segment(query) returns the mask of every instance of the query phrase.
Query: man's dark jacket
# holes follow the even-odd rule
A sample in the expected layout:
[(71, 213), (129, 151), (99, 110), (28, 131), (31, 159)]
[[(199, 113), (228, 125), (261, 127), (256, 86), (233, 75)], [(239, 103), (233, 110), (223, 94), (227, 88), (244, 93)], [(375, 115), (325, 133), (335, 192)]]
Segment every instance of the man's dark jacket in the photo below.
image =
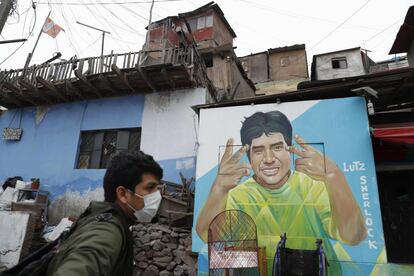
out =
[(47, 271), (47, 276), (62, 276), (75, 275), (79, 276), (94, 275), (132, 275), (133, 267), (133, 242), (129, 227), (134, 223), (121, 209), (117, 204), (106, 202), (92, 202), (73, 227), (75, 227), (70, 235), (60, 246), (57, 253), (50, 262)]

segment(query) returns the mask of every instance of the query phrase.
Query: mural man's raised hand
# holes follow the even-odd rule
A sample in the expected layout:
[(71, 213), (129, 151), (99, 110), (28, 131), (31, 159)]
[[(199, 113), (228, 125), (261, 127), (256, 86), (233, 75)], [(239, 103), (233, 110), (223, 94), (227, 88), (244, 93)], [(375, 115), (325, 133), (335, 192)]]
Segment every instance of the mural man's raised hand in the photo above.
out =
[(249, 176), (251, 167), (244, 161), (240, 162), (245, 153), (249, 150), (249, 145), (245, 145), (239, 149), (236, 153), (233, 154), (233, 145), (234, 141), (231, 137), (227, 142), (225, 151), (221, 159), (219, 167), (219, 172), (217, 176), (214, 184), (217, 188), (221, 189), (226, 192), (235, 187), (240, 181), (243, 176)]
[(299, 135), (295, 135), (294, 140), (301, 146), (299, 148), (292, 146), (288, 147), (288, 151), (295, 154), (299, 156), (295, 161), (295, 170), (303, 173), (307, 175), (313, 179), (319, 181), (326, 181), (327, 176), (333, 173), (337, 168), (336, 164), (332, 161), (326, 156), (325, 156), (319, 151), (310, 145)]

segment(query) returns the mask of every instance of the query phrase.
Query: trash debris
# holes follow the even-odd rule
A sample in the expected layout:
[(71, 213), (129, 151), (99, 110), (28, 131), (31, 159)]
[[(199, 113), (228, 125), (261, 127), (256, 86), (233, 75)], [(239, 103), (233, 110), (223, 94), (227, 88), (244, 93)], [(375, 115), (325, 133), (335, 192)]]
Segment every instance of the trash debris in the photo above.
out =
[(57, 226), (52, 226), (44, 227), (46, 228), (43, 235), (43, 238), (48, 242), (56, 240), (60, 235), (61, 233), (70, 228), (73, 223), (69, 218), (63, 218), (59, 223)]

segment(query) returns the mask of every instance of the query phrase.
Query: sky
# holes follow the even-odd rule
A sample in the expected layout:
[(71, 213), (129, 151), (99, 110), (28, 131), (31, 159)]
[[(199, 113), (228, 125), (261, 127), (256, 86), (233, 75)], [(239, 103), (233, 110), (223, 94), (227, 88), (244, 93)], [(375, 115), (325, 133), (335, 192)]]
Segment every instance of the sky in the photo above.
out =
[[(312, 55), (360, 46), (370, 51), (369, 56), (375, 61), (385, 60), (392, 57), (388, 53), (410, 5), (414, 5), (414, 0), (291, 0), (287, 1), (263, 0), (217, 0), (227, 19), (237, 35), (234, 43), (237, 55), (242, 56), (272, 48), (305, 43), (310, 66)], [(101, 51), (102, 33), (75, 23), (77, 21), (111, 32), (105, 38), (105, 54), (140, 51), (145, 40), (145, 27), (148, 23), (151, 1), (147, 0), (37, 0), (35, 12), (31, 7), (32, 0), (18, 0), (17, 11), (8, 20), (0, 36), (0, 40), (28, 38), (26, 43), (0, 44), (0, 70), (23, 68), (28, 54), (32, 50), (46, 17), (50, 10), (52, 20), (64, 29), (55, 39), (43, 33), (36, 48), (31, 64), (38, 64), (50, 59), (57, 51), (62, 53), (62, 59), (68, 60), (73, 56), (82, 57), (99, 56)], [(192, 10), (209, 2), (198, 0), (156, 0), (153, 10), (153, 21), (172, 15)]]

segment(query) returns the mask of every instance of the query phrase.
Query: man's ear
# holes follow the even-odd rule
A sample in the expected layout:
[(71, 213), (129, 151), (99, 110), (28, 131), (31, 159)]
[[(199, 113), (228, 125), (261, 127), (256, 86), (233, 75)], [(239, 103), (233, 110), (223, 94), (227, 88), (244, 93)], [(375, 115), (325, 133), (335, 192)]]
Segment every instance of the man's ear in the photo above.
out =
[(116, 189), (116, 193), (117, 199), (121, 202), (125, 204), (129, 201), (130, 197), (129, 192), (124, 186), (118, 186)]

